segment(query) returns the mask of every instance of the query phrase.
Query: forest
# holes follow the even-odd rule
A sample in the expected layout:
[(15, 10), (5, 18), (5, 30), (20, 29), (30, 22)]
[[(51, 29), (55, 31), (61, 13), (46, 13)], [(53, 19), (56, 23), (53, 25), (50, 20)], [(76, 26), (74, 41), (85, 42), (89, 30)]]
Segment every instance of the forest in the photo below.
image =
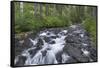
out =
[(96, 26), (97, 28), (96, 24), (97, 20), (96, 22), (97, 16), (97, 8), (96, 6), (92, 6), (78, 5), (61, 4), (45, 3), (36, 3), (20, 2), (16, 2), (14, 3), (15, 9), (14, 7), (15, 15), (15, 30), (16, 34), (19, 34), (31, 31), (34, 31), (32, 32), (36, 31), (46, 28), (50, 28), (63, 27), (67, 27), (74, 24), (81, 24), (86, 30), (90, 35), (90, 36), (95, 43), (96, 43)]

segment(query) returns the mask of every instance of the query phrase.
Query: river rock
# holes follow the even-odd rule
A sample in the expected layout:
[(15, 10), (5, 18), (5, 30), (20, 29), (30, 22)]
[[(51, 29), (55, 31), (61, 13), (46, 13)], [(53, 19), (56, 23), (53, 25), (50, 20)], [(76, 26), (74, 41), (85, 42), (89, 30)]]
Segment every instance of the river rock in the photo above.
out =
[[(41, 31), (36, 33), (36, 37), (34, 34), (33, 38), (31, 33), (29, 37), (28, 35), (27, 38), (23, 39), (25, 41), (21, 43), (19, 42), (23, 40), (16, 39), (18, 40), (15, 40), (16, 44), (15, 46), (16, 56), (19, 55), (20, 55), (19, 59), (21, 59), (15, 64), (20, 66), (21, 65), (19, 64), (24, 65), (25, 61), (26, 60), (30, 62), (31, 61), (27, 59), (28, 58), (23, 57), (21, 53), (24, 51), (28, 51), (29, 55), (26, 57), (32, 57), (28, 59), (34, 59), (33, 62), (35, 59), (35, 63), (31, 62), (32, 64), (30, 65), (35, 64), (51, 64), (68, 63), (73, 63), (86, 62), (90, 62), (97, 61), (97, 50), (96, 45), (94, 48), (93, 44), (94, 46), (93, 42), (90, 37), (89, 33), (87, 32), (86, 31), (80, 24), (76, 25), (71, 25), (70, 27), (58, 28), (49, 28), (42, 30)], [(33, 46), (32, 42), (28, 39), (30, 38), (33, 40), (33, 44), (35, 40), (36, 44)], [(25, 65), (29, 65), (31, 64), (27, 64)], [(36, 56), (35, 58), (33, 57)]]

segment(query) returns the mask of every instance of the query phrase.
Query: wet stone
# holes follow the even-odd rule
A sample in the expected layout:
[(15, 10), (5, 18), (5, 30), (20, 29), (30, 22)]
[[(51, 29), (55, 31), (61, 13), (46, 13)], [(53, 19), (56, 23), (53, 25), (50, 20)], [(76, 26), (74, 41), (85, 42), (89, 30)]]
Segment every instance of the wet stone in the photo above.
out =
[(46, 50), (51, 50), (51, 48), (47, 48)]
[(51, 41), (51, 38), (49, 37), (44, 37), (45, 42), (47, 42), (47, 43)]
[(64, 48), (64, 51), (68, 53), (70, 55), (68, 56), (73, 56), (77, 58), (78, 57), (82, 54), (82, 53), (81, 49), (79, 49), (70, 45), (66, 45)]
[(20, 60), (16, 63), (16, 67), (18, 65), (19, 66), (23, 66), (25, 62), (26, 59), (28, 59), (24, 56), (19, 56), (18, 60)]
[(25, 39), (25, 42), (23, 44), (24, 47), (29, 48), (33, 46), (32, 42), (28, 39)]
[(56, 36), (52, 36), (49, 38), (56, 39)]
[(56, 58), (59, 64), (60, 63), (62, 62), (62, 54), (63, 52), (62, 51), (56, 54)]
[(75, 59), (71, 57), (64, 63), (76, 63), (79, 62)]
[(37, 44), (36, 43), (37, 46), (42, 45), (43, 45), (43, 40), (39, 38)]
[(38, 51), (37, 49), (33, 49), (28, 51), (30, 54), (32, 58)]
[(50, 33), (50, 32), (46, 34), (48, 35), (52, 34)]
[[(35, 39), (37, 38), (37, 42), (35, 46), (36, 47), (32, 49), (27, 52), (31, 55), (29, 57), (36, 59), (37, 59), (36, 63), (34, 62), (33, 64), (47, 64), (62, 63), (69, 63), (84, 62), (90, 62), (91, 60), (93, 61), (97, 61), (97, 52), (96, 48), (92, 46), (94, 44), (90, 43), (93, 41), (91, 41), (89, 36), (87, 32), (79, 25), (72, 25), (72, 26), (66, 29), (64, 28), (48, 28), (39, 32), (39, 33), (36, 34), (39, 36), (32, 37), (32, 35), (30, 36), (28, 36), (28, 38)], [(23, 40), (25, 41), (21, 43), (18, 42), (21, 40), (15, 40), (16, 44), (15, 46), (16, 48), (15, 47), (16, 53), (16, 55), (21, 54), (21, 53), (23, 50), (27, 50), (28, 48), (32, 48), (33, 45), (27, 38)], [(24, 65), (25, 61), (27, 58), (25, 56), (21, 56), (20, 55), (19, 60), (16, 64), (17, 65)], [(65, 53), (69, 56), (71, 57), (67, 58), (64, 60), (62, 56), (63, 53)], [(65, 36), (65, 39), (62, 39), (62, 36)], [(62, 46), (60, 46), (59, 47), (60, 42)], [(51, 45), (56, 44), (58, 44), (54, 46)], [(38, 56), (34, 58), (35, 55), (36, 55)], [(44, 57), (44, 60), (40, 62), (41, 61)], [(46, 43), (48, 45), (43, 45)], [(42, 58), (41, 59), (41, 55), (42, 53)], [(40, 51), (41, 53), (37, 52)], [(64, 42), (64, 43), (62, 42), (63, 40)], [(57, 40), (55, 39), (58, 38)], [(60, 39), (61, 41), (58, 40)], [(58, 45), (58, 47), (56, 46)], [(63, 46), (64, 44), (64, 48)], [(59, 48), (61, 47), (61, 49)], [(83, 52), (82, 50), (83, 48)], [(89, 51), (89, 55), (88, 53)], [(29, 59), (28, 61), (30, 61)], [(59, 43), (56, 43), (57, 42)], [(85, 50), (87, 51), (84, 51)]]
[(46, 56), (47, 51), (45, 50), (46, 51), (41, 51), (42, 55), (45, 56)]
[(49, 44), (55, 44), (55, 41), (50, 41)]

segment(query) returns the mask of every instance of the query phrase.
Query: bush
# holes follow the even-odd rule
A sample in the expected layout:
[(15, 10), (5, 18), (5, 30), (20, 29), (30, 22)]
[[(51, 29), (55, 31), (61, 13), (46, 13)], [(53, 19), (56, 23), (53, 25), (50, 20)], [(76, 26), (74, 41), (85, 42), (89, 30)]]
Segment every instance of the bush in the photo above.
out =
[(91, 37), (93, 42), (96, 44), (96, 21), (93, 17), (90, 17), (86, 18), (83, 25), (87, 31), (88, 33), (89, 31), (90, 37)]
[(69, 25), (68, 20), (67, 22), (67, 18), (58, 16), (59, 17), (55, 16), (49, 16), (45, 18), (44, 26), (45, 25), (47, 27), (64, 27)]

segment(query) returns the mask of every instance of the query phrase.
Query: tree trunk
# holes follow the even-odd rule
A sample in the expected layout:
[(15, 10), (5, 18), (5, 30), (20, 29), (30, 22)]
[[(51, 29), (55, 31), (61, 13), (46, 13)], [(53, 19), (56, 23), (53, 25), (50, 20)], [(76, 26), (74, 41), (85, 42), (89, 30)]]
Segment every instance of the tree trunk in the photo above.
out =
[(36, 17), (37, 16), (38, 8), (38, 4), (36, 3), (34, 3), (34, 16)]
[(97, 8), (95, 7), (93, 7), (92, 14), (95, 19), (96, 19), (97, 13)]
[(20, 16), (23, 17), (23, 2), (20, 2)]
[(57, 5), (58, 14), (62, 16), (62, 5)]
[(40, 17), (42, 17), (43, 10), (42, 9), (42, 4), (40, 4)]
[(50, 15), (49, 14), (49, 6), (50, 5), (46, 4), (46, 16)]

